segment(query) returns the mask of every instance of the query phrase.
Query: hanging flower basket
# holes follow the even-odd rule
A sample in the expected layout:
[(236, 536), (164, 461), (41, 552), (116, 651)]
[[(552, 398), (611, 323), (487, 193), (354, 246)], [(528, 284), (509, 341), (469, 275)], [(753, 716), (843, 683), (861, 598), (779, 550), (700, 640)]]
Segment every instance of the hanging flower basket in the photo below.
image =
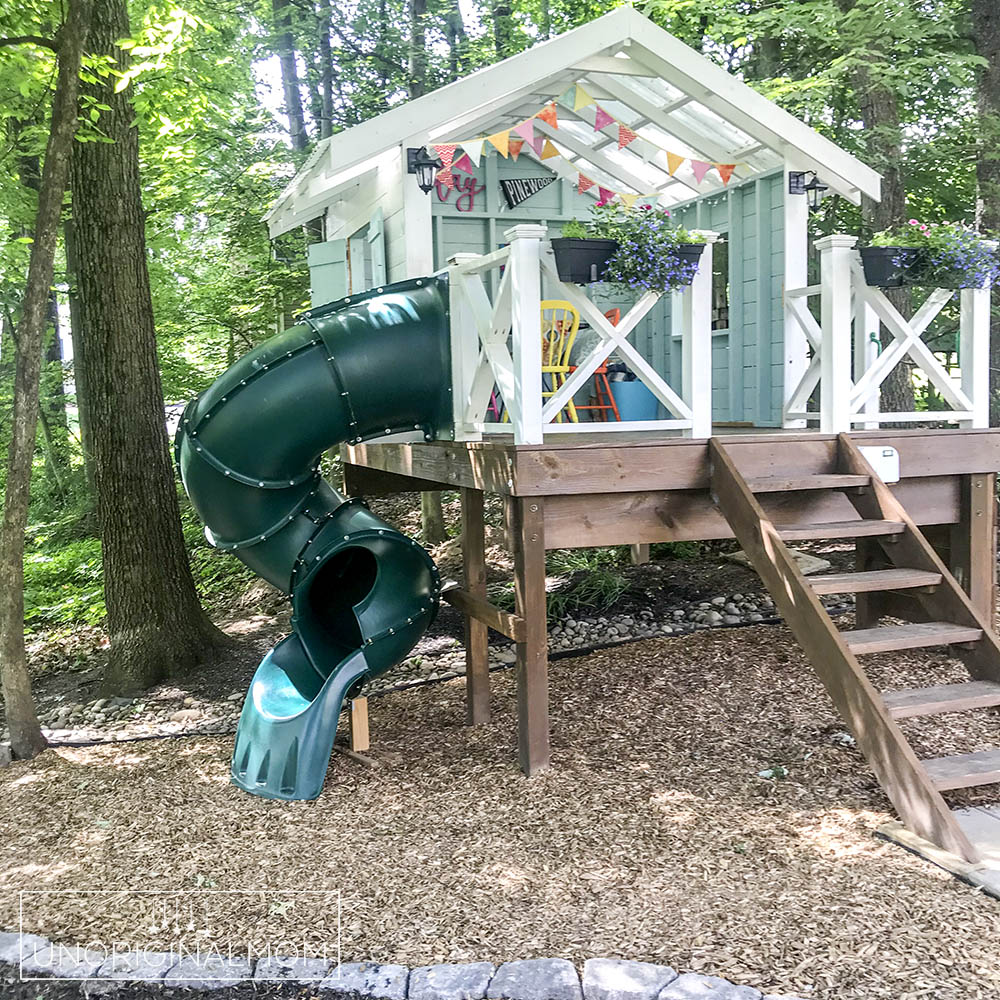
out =
[(866, 281), (869, 286), (888, 288), (900, 287), (919, 283), (920, 275), (923, 268), (925, 253), (921, 248), (902, 246), (870, 246), (862, 248), (861, 253), (863, 267)]
[(617, 240), (576, 237), (563, 237), (550, 240), (559, 276), (562, 281), (582, 284), (586, 284), (603, 280), (610, 260), (618, 250), (619, 245)]

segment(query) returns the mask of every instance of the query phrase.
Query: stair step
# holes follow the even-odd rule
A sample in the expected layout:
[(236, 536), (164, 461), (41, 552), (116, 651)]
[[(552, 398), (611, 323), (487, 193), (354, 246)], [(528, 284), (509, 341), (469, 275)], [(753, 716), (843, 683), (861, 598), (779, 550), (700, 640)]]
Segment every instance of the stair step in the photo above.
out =
[(907, 528), (903, 522), (887, 520), (866, 520), (858, 519), (852, 521), (797, 525), (775, 525), (782, 539), (788, 541), (816, 539), (831, 539), (894, 535), (903, 533)]
[(852, 653), (863, 654), (976, 641), (982, 638), (982, 629), (945, 622), (928, 622), (845, 631), (841, 633)]
[(774, 476), (746, 480), (753, 493), (782, 492), (825, 489), (843, 489), (870, 485), (870, 477), (866, 475), (844, 474), (818, 474), (810, 476)]
[(1000, 683), (992, 681), (974, 681), (968, 682), (887, 692), (883, 694), (883, 699), (893, 718), (898, 719), (921, 716), (929, 716), (995, 706), (1000, 706)]
[(857, 593), (909, 589), (940, 584), (942, 580), (941, 574), (933, 572), (904, 568), (820, 575), (807, 578), (816, 594)]
[(995, 749), (986, 751), (928, 759), (921, 762), (935, 787), (942, 791), (952, 789), (970, 787), (1000, 782), (1000, 750)]

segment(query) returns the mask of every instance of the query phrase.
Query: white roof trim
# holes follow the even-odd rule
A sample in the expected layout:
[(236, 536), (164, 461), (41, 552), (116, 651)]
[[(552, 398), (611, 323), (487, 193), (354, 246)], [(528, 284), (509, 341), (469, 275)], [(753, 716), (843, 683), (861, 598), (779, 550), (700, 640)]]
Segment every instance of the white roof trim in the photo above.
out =
[[(683, 105), (695, 113), (698, 104), (750, 138), (758, 151), (769, 152), (804, 169), (815, 170), (834, 189), (857, 204), (862, 194), (879, 199), (881, 176), (843, 149), (773, 103), (630, 7), (620, 7), (600, 18), (321, 141), (265, 217), (273, 238), (316, 216), (386, 151), (417, 142), (460, 138), (469, 131), (495, 131), (510, 125), (502, 120), (533, 94), (548, 93), (547, 84), (599, 75), (594, 90), (603, 90), (691, 148), (704, 150), (705, 159), (726, 161), (731, 151), (694, 132), (691, 125), (670, 116)], [(643, 77), (660, 80), (685, 97), (662, 108), (651, 104), (626, 83), (629, 77), (642, 89)], [(754, 172), (771, 168), (762, 164)]]

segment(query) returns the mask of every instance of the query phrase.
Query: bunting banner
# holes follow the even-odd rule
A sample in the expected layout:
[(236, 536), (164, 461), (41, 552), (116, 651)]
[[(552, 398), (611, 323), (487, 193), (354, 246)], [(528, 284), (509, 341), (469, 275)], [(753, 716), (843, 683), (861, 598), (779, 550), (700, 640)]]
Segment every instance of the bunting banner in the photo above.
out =
[(435, 178), (435, 183), (449, 189), (454, 187), (455, 183), (454, 175), (452, 171), (448, 166), (438, 171)]
[(552, 183), (557, 179), (553, 173), (546, 176), (525, 178), (505, 179), (499, 181), (500, 187), (508, 208), (513, 209)]
[[(619, 151), (641, 140), (643, 158), (649, 162), (655, 154), (665, 154), (667, 172), (672, 177), (687, 162), (695, 184), (700, 185), (711, 170), (715, 170), (724, 186), (728, 186), (737, 168), (747, 164), (705, 161), (676, 153), (658, 145), (609, 113), (578, 83), (547, 103), (533, 115), (508, 129), (486, 136), (444, 144), (436, 144), (432, 147), (444, 166), (438, 174), (438, 182), (449, 188), (455, 183), (453, 171), (460, 171), (470, 174), (478, 167), (487, 146), (494, 149), (502, 156), (517, 160), (526, 146), (532, 150), (539, 161), (564, 156), (548, 138), (536, 130), (535, 119), (545, 122), (552, 131), (559, 128), (557, 104), (561, 103), (575, 112), (590, 106), (595, 108), (593, 130), (600, 133), (611, 124), (618, 126), (617, 141)], [(631, 207), (639, 199), (657, 199), (659, 192), (644, 193), (622, 192), (601, 186), (577, 170), (577, 190), (582, 193), (598, 185), (599, 190), (599, 204), (606, 204), (618, 197), (626, 207)]]

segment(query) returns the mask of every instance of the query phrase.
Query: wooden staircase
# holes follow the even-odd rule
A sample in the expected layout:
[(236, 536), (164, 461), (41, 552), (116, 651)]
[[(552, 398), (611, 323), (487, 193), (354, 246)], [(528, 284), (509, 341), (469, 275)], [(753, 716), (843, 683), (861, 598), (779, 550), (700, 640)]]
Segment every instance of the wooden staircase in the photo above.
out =
[[(1000, 782), (1000, 749), (931, 759), (918, 759), (897, 720), (1000, 706), (1000, 645), (990, 622), (983, 618), (908, 514), (847, 435), (839, 435), (835, 473), (745, 480), (728, 448), (717, 438), (710, 439), (713, 497), (809, 659), (905, 825), (916, 834), (975, 864), (978, 854), (940, 794), (945, 790)], [(875, 689), (857, 658), (866, 653), (949, 645), (970, 672), (971, 681), (884, 693)], [(784, 526), (771, 520), (757, 497), (772, 493), (807, 490), (842, 491), (860, 516), (857, 520)], [(798, 540), (864, 538), (868, 564), (858, 572), (804, 577), (785, 543)], [(892, 604), (894, 617), (905, 607), (910, 623), (880, 627), (872, 621), (866, 597), (858, 596), (858, 629), (839, 631), (818, 597), (832, 593), (866, 595), (890, 593), (901, 597)]]

